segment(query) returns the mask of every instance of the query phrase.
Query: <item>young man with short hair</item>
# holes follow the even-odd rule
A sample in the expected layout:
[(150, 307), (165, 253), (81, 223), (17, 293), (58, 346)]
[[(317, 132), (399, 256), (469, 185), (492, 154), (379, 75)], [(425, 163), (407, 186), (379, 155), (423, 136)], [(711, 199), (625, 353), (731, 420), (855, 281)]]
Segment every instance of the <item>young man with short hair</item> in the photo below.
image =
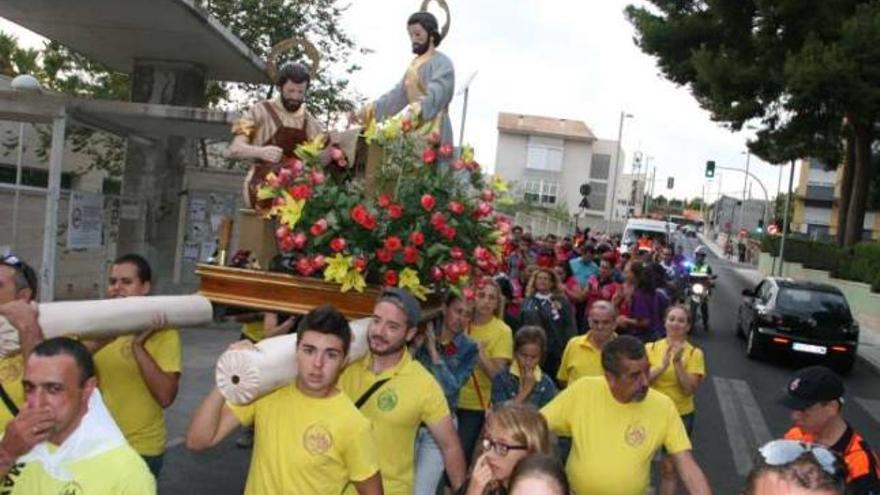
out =
[(649, 363), (644, 346), (636, 337), (620, 336), (605, 344), (602, 350), (603, 377), (585, 377), (570, 385), (540, 411), (556, 435), (572, 437), (572, 450), (567, 462), (566, 470), (575, 493), (608, 493), (635, 495), (646, 493), (650, 480), (651, 460), (662, 446), (674, 458), (676, 468), (688, 492), (693, 495), (711, 493), (707, 480), (692, 456), (691, 445), (682, 422), (672, 400), (649, 387)]
[(15, 419), (8, 424), (0, 444), (0, 473), (3, 493), (27, 495), (52, 493), (82, 495), (155, 495), (156, 484), (145, 463), (129, 445), (105, 408), (98, 392), (92, 357), (83, 345), (72, 339), (60, 337), (46, 340), (36, 346), (27, 358), (23, 382), (26, 395), (26, 405)]
[[(237, 406), (227, 404), (215, 386), (193, 415), (187, 434), (186, 444), (188, 448), (199, 451), (215, 446), (239, 426), (255, 425), (255, 442), (245, 491), (247, 495), (287, 493), (341, 494), (352, 483), (360, 495), (382, 495), (382, 484), (376, 446), (369, 421), (337, 387), (337, 379), (344, 366), (351, 342), (351, 330), (343, 315), (330, 305), (322, 305), (310, 311), (301, 322), (297, 332), (296, 355), (297, 376), (294, 384), (283, 386), (247, 405)], [(254, 345), (242, 340), (232, 346), (245, 349)]]
[(340, 378), (340, 386), (372, 422), (378, 450), (385, 495), (409, 495), (413, 493), (414, 462), (414, 448), (417, 431), (422, 423), (426, 426), (440, 448), (446, 471), (454, 493), (464, 484), (466, 466), (461, 447), (442, 388), (428, 371), (408, 354), (407, 345), (415, 336), (420, 318), (419, 302), (409, 293), (401, 288), (384, 290), (376, 303), (368, 330), (369, 353), (364, 358), (348, 365)]
[[(129, 443), (144, 458), (154, 475), (159, 477), (165, 452), (166, 436), (164, 409), (170, 407), (177, 395), (182, 366), (180, 337), (177, 328), (160, 328), (145, 331), (137, 335), (120, 336), (110, 341), (84, 341), (85, 345), (93, 351), (100, 388), (107, 406)], [(109, 298), (148, 296), (152, 289), (152, 275), (150, 265), (141, 255), (129, 254), (116, 259), (111, 267), (107, 292)]]

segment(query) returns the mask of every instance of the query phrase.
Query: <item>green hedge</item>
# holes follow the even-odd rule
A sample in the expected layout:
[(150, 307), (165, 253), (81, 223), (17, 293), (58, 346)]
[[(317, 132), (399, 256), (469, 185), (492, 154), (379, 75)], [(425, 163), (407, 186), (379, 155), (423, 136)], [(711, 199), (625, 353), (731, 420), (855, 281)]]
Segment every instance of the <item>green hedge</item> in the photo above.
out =
[[(788, 236), (786, 240), (784, 258), (786, 262), (795, 262), (800, 263), (806, 268), (828, 271), (833, 277), (866, 283), (871, 285), (872, 291), (880, 293), (880, 244), (873, 242), (864, 242), (857, 245), (853, 248), (842, 248), (830, 243), (812, 241), (800, 236)], [(778, 254), (781, 238), (766, 236), (762, 241), (762, 251), (774, 255)]]

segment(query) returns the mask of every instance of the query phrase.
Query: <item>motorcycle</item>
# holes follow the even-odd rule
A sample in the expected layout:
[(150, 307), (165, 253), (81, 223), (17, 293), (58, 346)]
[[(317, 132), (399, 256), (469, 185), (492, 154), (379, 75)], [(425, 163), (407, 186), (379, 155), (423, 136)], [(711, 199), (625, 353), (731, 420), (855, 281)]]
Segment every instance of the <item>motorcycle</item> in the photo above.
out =
[(702, 325), (704, 331), (708, 333), (709, 329), (708, 298), (710, 297), (712, 288), (712, 282), (717, 276), (704, 273), (690, 273), (688, 277), (687, 300), (689, 301), (690, 313), (690, 319), (694, 328), (696, 328), (698, 321), (698, 311), (702, 313), (702, 317), (699, 321)]

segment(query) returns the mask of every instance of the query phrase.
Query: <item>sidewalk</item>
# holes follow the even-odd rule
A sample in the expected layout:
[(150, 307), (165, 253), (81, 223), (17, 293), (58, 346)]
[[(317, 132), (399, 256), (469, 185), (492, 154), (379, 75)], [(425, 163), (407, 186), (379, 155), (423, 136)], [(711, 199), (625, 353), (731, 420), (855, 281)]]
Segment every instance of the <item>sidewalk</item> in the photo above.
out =
[[(878, 372), (880, 372), (880, 320), (856, 313), (855, 317), (860, 326), (858, 356)], [(754, 286), (758, 284), (765, 276), (751, 264), (743, 264), (731, 262), (736, 265), (733, 269), (741, 278)], [(698, 239), (720, 259), (726, 259), (723, 254), (723, 249), (717, 244), (702, 234), (698, 234)]]

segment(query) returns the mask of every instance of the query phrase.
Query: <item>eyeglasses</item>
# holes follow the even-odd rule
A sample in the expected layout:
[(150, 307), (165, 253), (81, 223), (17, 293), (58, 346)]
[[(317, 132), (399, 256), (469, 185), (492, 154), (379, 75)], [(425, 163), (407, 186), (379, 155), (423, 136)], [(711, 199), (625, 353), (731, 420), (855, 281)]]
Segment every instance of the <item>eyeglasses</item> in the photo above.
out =
[(524, 445), (508, 445), (502, 442), (494, 441), (487, 437), (482, 438), (482, 446), (485, 451), (492, 450), (498, 455), (502, 457), (506, 456), (510, 450), (526, 450), (529, 448)]
[(836, 482), (844, 483), (847, 476), (846, 466), (838, 455), (824, 446), (792, 440), (777, 440), (767, 443), (758, 450), (758, 461), (770, 466), (781, 467), (788, 465), (800, 459), (808, 454), (822, 470)]

